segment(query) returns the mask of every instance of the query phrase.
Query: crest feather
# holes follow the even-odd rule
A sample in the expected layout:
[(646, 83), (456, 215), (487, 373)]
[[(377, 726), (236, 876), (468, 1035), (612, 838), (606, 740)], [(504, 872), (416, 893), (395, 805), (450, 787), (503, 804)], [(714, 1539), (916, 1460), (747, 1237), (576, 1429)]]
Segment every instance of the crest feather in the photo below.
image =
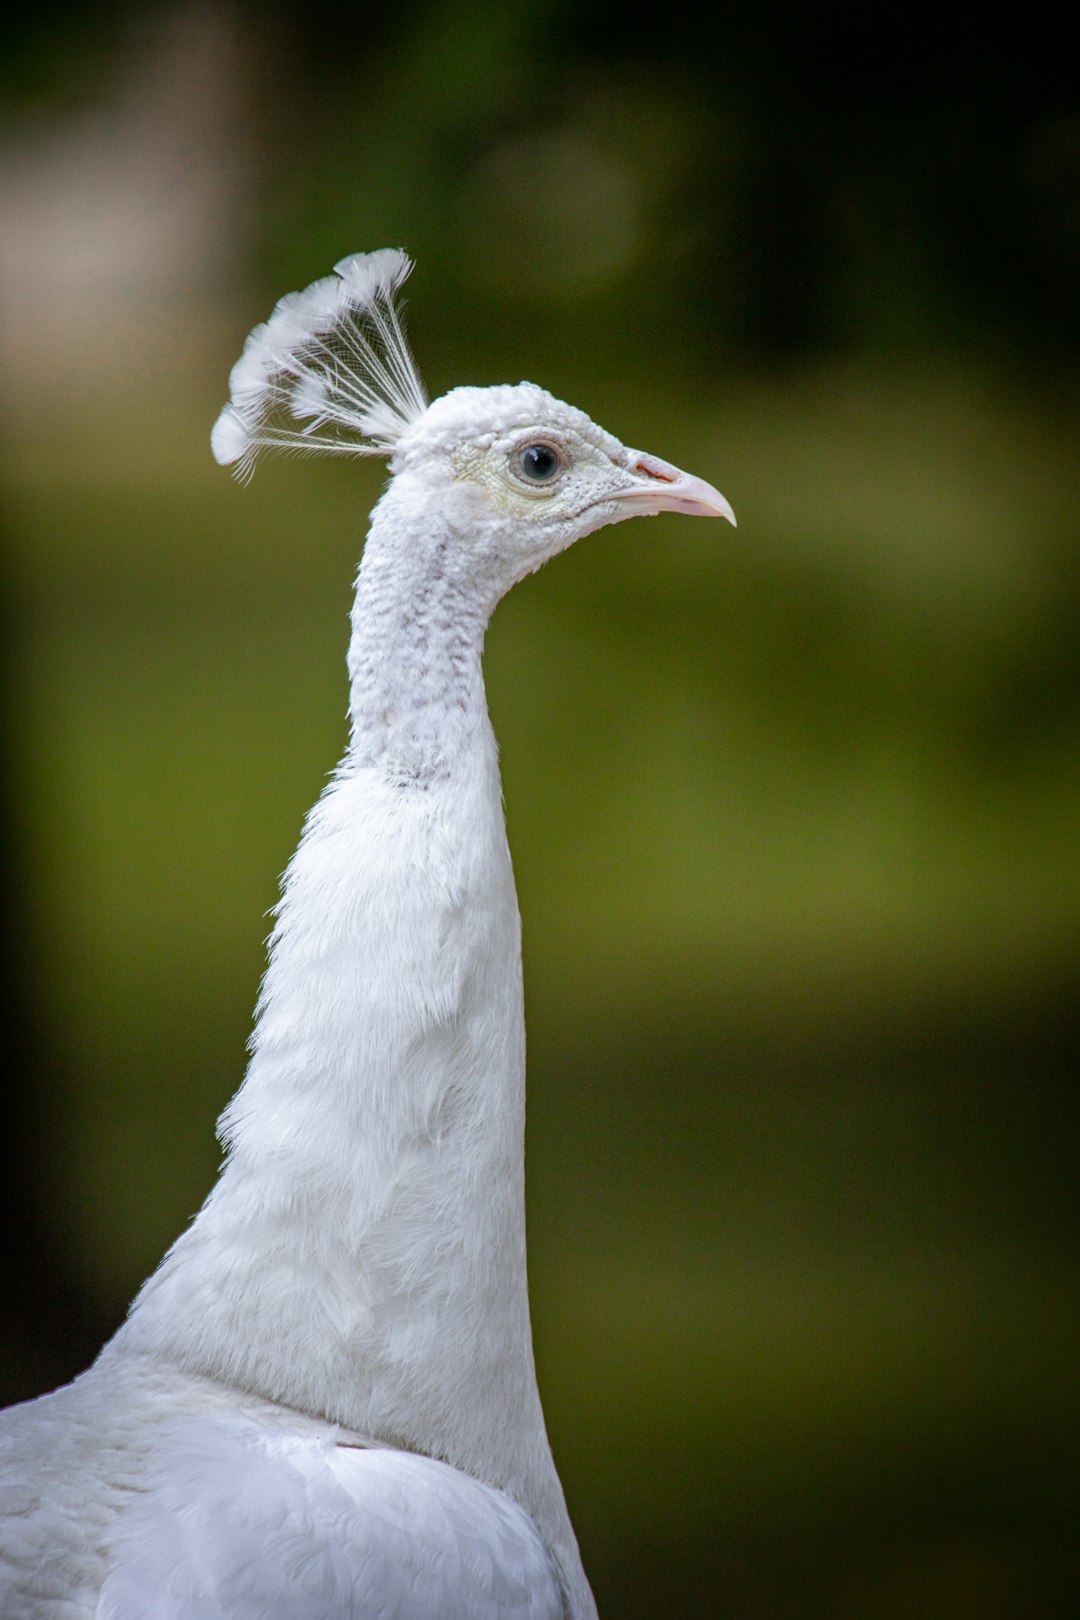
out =
[(210, 441), (215, 458), (246, 481), (262, 448), (279, 448), (301, 452), (369, 455), (390, 452), (399, 437), (427, 408), (426, 394), (406, 340), (394, 295), (412, 271), (412, 261), (398, 249), (351, 255), (337, 263), (334, 274), (280, 299), (267, 321), (253, 329), (230, 375), (230, 399), (214, 425)]

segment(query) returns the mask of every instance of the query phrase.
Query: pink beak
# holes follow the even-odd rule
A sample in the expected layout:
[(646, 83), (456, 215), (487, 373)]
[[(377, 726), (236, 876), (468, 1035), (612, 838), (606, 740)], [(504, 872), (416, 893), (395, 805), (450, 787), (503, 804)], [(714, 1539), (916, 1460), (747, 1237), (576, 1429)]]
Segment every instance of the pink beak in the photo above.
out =
[(630, 470), (641, 477), (641, 483), (606, 498), (630, 503), (636, 515), (670, 511), (694, 515), (723, 517), (735, 527), (736, 519), (730, 504), (720, 492), (708, 483), (655, 456), (635, 451), (630, 453)]

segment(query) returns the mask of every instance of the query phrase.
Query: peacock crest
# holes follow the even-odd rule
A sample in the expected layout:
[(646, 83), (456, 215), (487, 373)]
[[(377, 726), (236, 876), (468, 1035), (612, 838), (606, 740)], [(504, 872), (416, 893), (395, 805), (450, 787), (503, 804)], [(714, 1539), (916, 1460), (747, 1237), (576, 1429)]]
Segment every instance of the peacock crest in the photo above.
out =
[(246, 483), (261, 449), (272, 447), (299, 452), (368, 455), (389, 453), (403, 432), (428, 408), (426, 393), (407, 342), (395, 296), (414, 266), (400, 249), (348, 256), (335, 266), (335, 273), (280, 299), (267, 321), (253, 329), (230, 375), (230, 399), (215, 422), (211, 440), (214, 457)]

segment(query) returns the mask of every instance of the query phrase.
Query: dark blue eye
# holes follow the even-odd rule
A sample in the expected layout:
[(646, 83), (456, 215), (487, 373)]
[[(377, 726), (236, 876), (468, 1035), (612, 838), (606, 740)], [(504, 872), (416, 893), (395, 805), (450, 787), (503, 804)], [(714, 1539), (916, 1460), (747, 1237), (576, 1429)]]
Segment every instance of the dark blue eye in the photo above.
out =
[(518, 466), (521, 473), (529, 482), (540, 483), (549, 482), (560, 469), (561, 463), (558, 454), (549, 444), (538, 443), (527, 446), (518, 453)]

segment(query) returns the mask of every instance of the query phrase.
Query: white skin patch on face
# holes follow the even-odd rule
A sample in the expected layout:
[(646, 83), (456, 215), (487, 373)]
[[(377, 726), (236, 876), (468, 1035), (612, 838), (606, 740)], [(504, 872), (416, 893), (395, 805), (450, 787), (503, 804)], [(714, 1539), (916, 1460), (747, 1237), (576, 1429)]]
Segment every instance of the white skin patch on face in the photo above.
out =
[[(457, 478), (483, 487), (493, 508), (504, 516), (542, 522), (569, 520), (632, 482), (631, 475), (604, 450), (577, 433), (538, 424), (498, 438), (485, 446), (467, 443), (455, 448), (449, 456)], [(540, 478), (528, 476), (533, 465), (547, 475)], [(550, 457), (555, 457), (556, 466), (549, 473)]]

